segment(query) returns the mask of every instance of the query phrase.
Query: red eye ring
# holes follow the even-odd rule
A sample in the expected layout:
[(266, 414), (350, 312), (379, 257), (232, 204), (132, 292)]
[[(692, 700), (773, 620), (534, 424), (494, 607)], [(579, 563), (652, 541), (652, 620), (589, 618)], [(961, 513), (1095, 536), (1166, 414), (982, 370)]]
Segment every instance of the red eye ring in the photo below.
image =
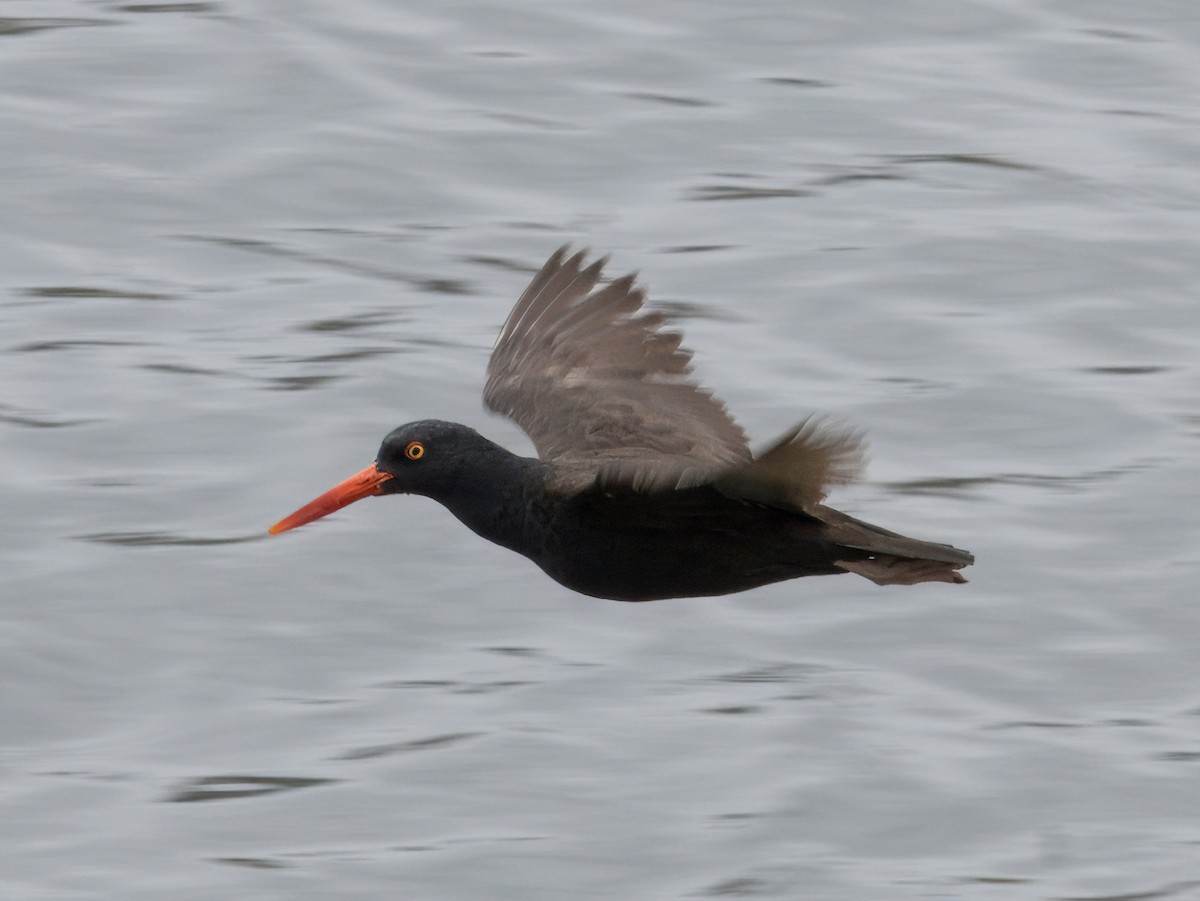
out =
[(404, 453), (407, 458), (414, 461), (421, 459), (425, 454), (425, 447), (421, 441), (410, 441), (406, 447)]

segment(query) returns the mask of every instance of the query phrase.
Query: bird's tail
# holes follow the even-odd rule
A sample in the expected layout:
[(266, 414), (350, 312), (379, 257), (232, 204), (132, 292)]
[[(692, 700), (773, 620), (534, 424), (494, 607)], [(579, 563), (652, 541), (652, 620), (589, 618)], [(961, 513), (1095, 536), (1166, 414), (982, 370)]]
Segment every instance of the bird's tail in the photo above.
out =
[(975, 562), (973, 555), (950, 545), (909, 538), (861, 521), (820, 504), (808, 507), (808, 512), (823, 522), (827, 529), (827, 538), (847, 550), (846, 558), (834, 560), (837, 566), (860, 575), (880, 585), (907, 585), (930, 581), (937, 581), (962, 584), (968, 581), (957, 571)]

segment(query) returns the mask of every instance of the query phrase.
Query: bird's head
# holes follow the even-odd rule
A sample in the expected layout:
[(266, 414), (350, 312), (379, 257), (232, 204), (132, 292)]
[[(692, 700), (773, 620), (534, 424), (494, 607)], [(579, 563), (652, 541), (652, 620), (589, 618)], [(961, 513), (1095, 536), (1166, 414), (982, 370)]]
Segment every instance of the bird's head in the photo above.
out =
[(486, 472), (489, 457), (496, 452), (507, 453), (469, 427), (439, 420), (422, 420), (398, 427), (386, 436), (373, 464), (323, 494), (271, 527), (270, 534), (277, 534), (311, 522), (368, 496), (401, 493), (419, 494), (443, 499), (455, 490), (467, 474)]

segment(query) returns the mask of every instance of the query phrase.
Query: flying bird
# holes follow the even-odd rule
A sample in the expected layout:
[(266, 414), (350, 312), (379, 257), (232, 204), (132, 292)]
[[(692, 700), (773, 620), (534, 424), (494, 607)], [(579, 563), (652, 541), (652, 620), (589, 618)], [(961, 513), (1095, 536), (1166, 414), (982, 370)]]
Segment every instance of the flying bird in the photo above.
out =
[(537, 458), (518, 456), (464, 425), (438, 420), (415, 421), (394, 429), (384, 439), (374, 463), (269, 528), (272, 535), (290, 530), (371, 495), (418, 494), (435, 499), (478, 535), (529, 558), (556, 582), (588, 596), (625, 601), (722, 595), (805, 576), (855, 573), (881, 585), (966, 581), (958, 571), (974, 561), (972, 554), (952, 546), (909, 538), (854, 518), (823, 504), (828, 490), (859, 477), (866, 457), (861, 432), (815, 417), (807, 418), (756, 455), (723, 404), (691, 376), (691, 355), (660, 312), (642, 310), (646, 298), (632, 274), (601, 284), (605, 257), (587, 265), (585, 253), (562, 247), (550, 257), (521, 296), (501, 330), (487, 368), (483, 399), (489, 408), (514, 420), (534, 442)]

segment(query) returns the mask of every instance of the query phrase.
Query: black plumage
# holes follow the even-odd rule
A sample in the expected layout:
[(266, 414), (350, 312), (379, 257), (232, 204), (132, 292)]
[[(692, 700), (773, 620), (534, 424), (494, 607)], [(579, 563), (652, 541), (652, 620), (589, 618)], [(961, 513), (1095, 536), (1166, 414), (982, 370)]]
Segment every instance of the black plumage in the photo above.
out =
[(530, 558), (555, 580), (586, 595), (629, 601), (724, 594), (801, 576), (855, 572), (881, 584), (912, 584), (926, 581), (965, 582), (958, 570), (974, 561), (969, 553), (950, 546), (908, 538), (847, 516), (822, 504), (829, 487), (856, 479), (862, 468), (865, 448), (859, 432), (810, 417), (756, 456), (723, 404), (691, 378), (690, 355), (659, 312), (643, 312), (644, 295), (630, 274), (599, 287), (604, 259), (585, 266), (585, 255), (561, 249), (551, 256), (518, 301), (500, 333), (488, 367), (483, 399), (490, 408), (513, 419), (533, 439), (537, 459), (516, 456), (463, 425), (430, 419), (401, 426), (386, 437), (374, 464), (272, 527), (272, 533), (288, 530), (371, 494), (415, 493), (435, 498), (477, 534)]

